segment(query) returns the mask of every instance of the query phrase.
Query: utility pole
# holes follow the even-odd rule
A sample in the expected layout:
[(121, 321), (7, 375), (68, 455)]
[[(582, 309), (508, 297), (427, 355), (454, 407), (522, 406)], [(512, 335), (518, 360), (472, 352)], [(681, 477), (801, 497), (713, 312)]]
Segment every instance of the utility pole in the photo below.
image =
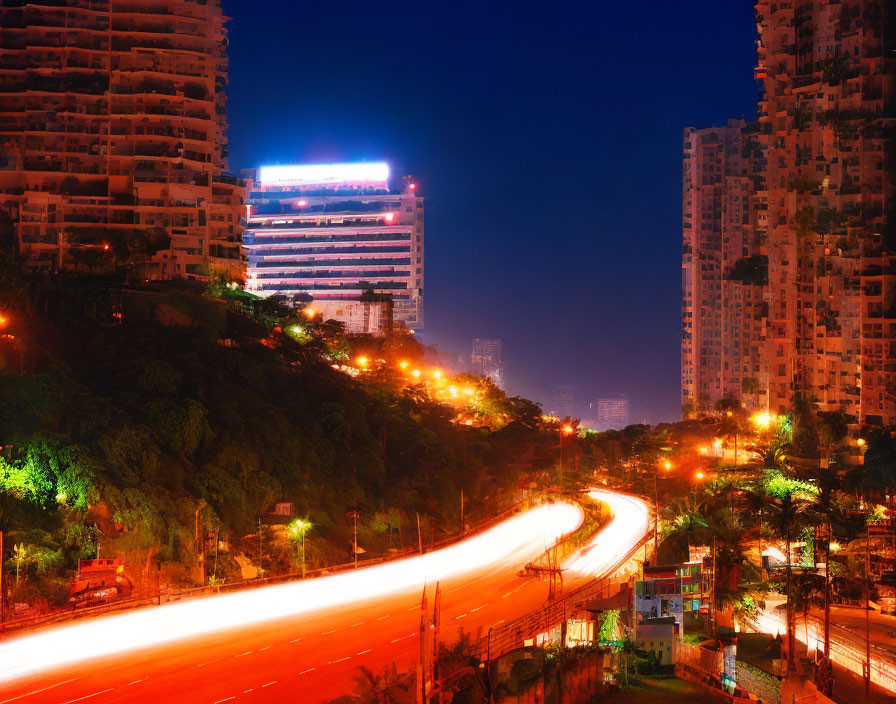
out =
[(261, 520), (259, 516), (258, 523), (259, 554), (258, 562), (259, 564), (259, 576), (263, 575), (262, 559), (263, 561), (263, 544), (262, 531)]
[(461, 488), (460, 495), (460, 529), (462, 535), (465, 531), (464, 510), (464, 492)]
[(437, 581), (434, 603), (433, 622), (433, 640), (432, 667), (433, 679), (438, 689), (438, 698), (439, 704), (443, 703), (443, 692), (441, 684), (441, 672), (438, 663), (438, 659), (440, 628), (441, 594), (440, 583)]
[(353, 524), (354, 528), (353, 535), (353, 568), (356, 569), (357, 565), (358, 545), (357, 540), (358, 516), (358, 511), (356, 510), (352, 512), (353, 518)]
[(870, 561), (870, 524), (866, 524), (866, 558), (865, 562), (866, 576), (866, 594), (865, 625), (866, 634), (864, 676), (865, 682), (865, 703), (868, 704), (870, 693), (871, 663), (870, 652), (870, 608), (871, 584)]
[(422, 536), (419, 511), (416, 513), (417, 525), (418, 538), (419, 554), (423, 554), (422, 540)]

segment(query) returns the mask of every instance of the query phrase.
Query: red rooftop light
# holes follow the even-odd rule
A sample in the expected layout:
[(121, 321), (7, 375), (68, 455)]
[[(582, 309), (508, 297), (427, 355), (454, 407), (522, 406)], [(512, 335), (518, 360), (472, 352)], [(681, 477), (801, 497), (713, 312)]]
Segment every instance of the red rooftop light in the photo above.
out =
[(385, 213), (384, 218), (386, 222), (392, 222), (394, 219), (394, 213), (390, 212), (389, 213)]
[(411, 190), (415, 190), (417, 186), (415, 183), (410, 183), (409, 185), (409, 189)]
[(297, 201), (296, 205), (301, 208), (306, 207), (307, 205), (307, 201), (303, 199)]

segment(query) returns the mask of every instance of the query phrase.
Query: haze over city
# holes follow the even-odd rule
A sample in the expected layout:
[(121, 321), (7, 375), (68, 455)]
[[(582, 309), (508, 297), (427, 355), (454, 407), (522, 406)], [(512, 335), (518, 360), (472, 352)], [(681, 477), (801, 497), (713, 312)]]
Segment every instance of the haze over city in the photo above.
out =
[(686, 7), (656, 2), (645, 18), (641, 5), (574, 2), (561, 5), (469, 2), (384, 5), (355, 4), (334, 23), (329, 8), (278, 2), (223, 2), (229, 16), (231, 167), (236, 170), (272, 163), (388, 160), (397, 174), (413, 173), (426, 200), (427, 232), (424, 341), (467, 356), (472, 337), (502, 337), (510, 391), (552, 406), (554, 385), (572, 385), (578, 413), (597, 398), (627, 395), (631, 421), (674, 421), (680, 413), (678, 382), (681, 231), (681, 133), (684, 125), (708, 126), (755, 113), (755, 24), (750, 3), (699, 0)]

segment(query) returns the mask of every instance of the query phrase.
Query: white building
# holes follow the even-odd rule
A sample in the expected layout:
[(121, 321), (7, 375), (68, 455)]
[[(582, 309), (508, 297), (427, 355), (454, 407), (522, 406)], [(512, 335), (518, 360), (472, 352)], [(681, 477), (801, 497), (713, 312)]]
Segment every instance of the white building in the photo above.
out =
[(261, 296), (280, 294), (290, 297), (303, 294), (312, 296), (314, 308), (333, 307), (333, 303), (346, 304), (358, 301), (364, 291), (393, 295), (396, 324), (415, 330), (423, 327), (423, 198), (417, 195), (417, 185), (406, 177), (399, 192), (389, 189), (389, 165), (382, 163), (267, 166), (245, 174), (251, 179), (247, 230), (242, 239), (247, 271), (246, 290)]

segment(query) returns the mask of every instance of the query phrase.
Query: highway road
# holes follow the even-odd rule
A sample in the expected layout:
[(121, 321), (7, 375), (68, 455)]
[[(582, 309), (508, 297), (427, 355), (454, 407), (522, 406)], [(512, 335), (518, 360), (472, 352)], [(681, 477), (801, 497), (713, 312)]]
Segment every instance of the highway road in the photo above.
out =
[[(555, 504), (536, 508), (455, 545), (428, 554), (346, 573), (77, 622), (0, 642), (0, 703), (55, 704), (134, 702), (212, 704), (262, 702), (322, 702), (353, 690), (359, 664), (378, 671), (393, 660), (407, 670), (418, 654), (421, 593), (426, 582), (431, 610), (436, 579), (441, 583), (443, 638), (450, 641), (461, 627), (474, 633), (542, 606), (548, 593), (546, 583), (516, 576), (519, 569), (560, 535), (574, 529), (582, 521), (582, 510), (572, 504)], [(636, 543), (647, 530), (644, 502), (603, 491), (591, 493), (593, 498), (610, 502), (616, 516), (579, 559), (589, 559), (568, 572), (567, 584), (573, 587), (622, 559), (625, 539)]]

